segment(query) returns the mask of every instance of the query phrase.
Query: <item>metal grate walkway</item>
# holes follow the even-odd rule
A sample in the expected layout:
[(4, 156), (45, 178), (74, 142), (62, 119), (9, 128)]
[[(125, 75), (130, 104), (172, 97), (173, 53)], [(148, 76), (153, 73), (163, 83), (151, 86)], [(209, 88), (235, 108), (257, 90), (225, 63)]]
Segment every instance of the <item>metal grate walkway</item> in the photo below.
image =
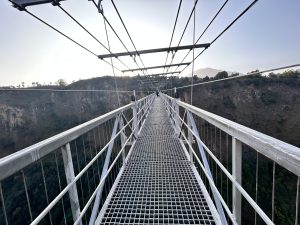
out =
[(161, 99), (159, 97), (154, 100), (152, 108), (147, 118), (130, 156), (129, 160), (115, 186), (112, 190), (103, 207), (95, 224), (203, 224), (217, 224), (215, 221), (218, 216), (212, 202), (202, 184), (188, 160), (183, 147), (176, 135), (173, 127)]

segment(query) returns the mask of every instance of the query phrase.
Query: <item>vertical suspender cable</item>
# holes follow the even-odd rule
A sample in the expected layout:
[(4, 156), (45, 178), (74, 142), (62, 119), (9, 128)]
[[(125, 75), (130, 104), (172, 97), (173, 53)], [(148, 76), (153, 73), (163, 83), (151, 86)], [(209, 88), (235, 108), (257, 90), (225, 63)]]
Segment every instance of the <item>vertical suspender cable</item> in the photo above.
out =
[[(258, 177), (259, 161), (259, 154), (257, 150), (256, 152), (256, 169), (255, 184), (255, 200), (256, 204), (258, 200)], [(257, 214), (255, 210), (255, 216), (254, 221), (255, 219), (255, 225), (257, 224)]]
[(28, 210), (30, 218), (31, 223), (33, 220), (32, 212), (31, 207), (31, 205), (28, 192), (26, 181), (25, 175), (23, 170), (21, 170), (22, 176), (24, 187), (25, 192), (26, 196)]
[[(109, 26), (113, 32), (125, 49), (128, 53), (129, 53), (129, 50), (128, 49), (116, 31), (106, 17), (103, 13), (103, 10), (101, 2), (103, 0), (99, 0), (99, 4), (97, 6), (97, 2), (96, 4), (95, 0), (92, 0), (93, 5), (97, 8), (99, 13), (102, 14), (103, 18)], [(133, 60), (137, 66), (139, 68), (140, 68), (144, 75), (145, 75), (145, 74), (144, 70), (142, 70), (136, 61), (134, 57), (133, 58), (131, 54), (128, 55), (130, 55)], [(139, 78), (138, 80), (142, 83), (142, 82)], [(121, 61), (117, 58), (119, 57), (116, 57), (119, 61)], [(154, 88), (153, 82), (152, 85)]]
[[(110, 58), (112, 66), (112, 70), (114, 78), (115, 87), (118, 101), (119, 108), (121, 106), (120, 99), (119, 95), (118, 88), (117, 84), (115, 71), (113, 66), (113, 62), (112, 58)], [(105, 30), (107, 41), (109, 51), (111, 49), (110, 45), (110, 41), (109, 40), (107, 28), (106, 24), (106, 20), (104, 18), (104, 10), (102, 13), (103, 19)], [(103, 7), (102, 8), (103, 10)]]
[(194, 21), (193, 22), (193, 54), (192, 67), (191, 82), (191, 106), (193, 102), (193, 84), (194, 68), (194, 64), (195, 56), (194, 51), (195, 47), (194, 49), (195, 41), (195, 31), (196, 15), (196, 1), (198, 0), (194, 0), (194, 5), (195, 9), (194, 7), (195, 10), (193, 12), (194, 16), (193, 17)]
[(8, 222), (6, 210), (4, 199), (2, 188), (2, 185), (0, 181), (0, 195), (1, 201), (3, 212), (4, 217), (5, 221), (5, 224), (8, 225)]
[[(169, 49), (171, 46), (174, 35), (175, 30), (177, 23), (178, 18), (182, 3), (182, 0), (180, 0), (176, 16), (175, 22), (174, 24), (172, 33), (169, 45)], [(168, 50), (165, 62), (165, 66), (167, 63), (168, 58), (169, 52)], [(165, 67), (163, 71), (164, 73), (165, 69)]]
[(299, 195), (300, 181), (300, 177), (298, 176), (297, 180), (297, 184), (296, 191), (297, 189), (296, 193), (295, 210), (296, 211), (295, 214), (295, 225), (298, 225), (298, 219), (299, 203)]
[[(43, 161), (41, 158), (40, 163), (41, 169), (43, 181), (44, 188), (46, 200), (47, 205), (49, 205), (49, 199), (47, 185), (45, 175)], [(52, 218), (51, 211), (49, 211), (49, 217), (50, 223), (51, 225), (53, 224), (52, 222)]]
[(115, 9), (122, 24), (132, 44), (138, 56), (139, 57), (142, 64), (145, 69), (145, 66), (141, 57), (132, 39), (131, 35), (130, 35), (128, 30), (119, 12), (113, 0), (110, 1), (112, 2), (114, 9)]
[[(230, 0), (226, 0), (223, 4), (219, 9), (218, 11), (214, 16), (210, 22), (203, 31), (196, 41), (195, 45), (196, 44), (200, 41), (201, 38), (206, 32), (211, 25), (220, 13), (228, 2)], [(180, 63), (183, 63), (184, 59), (185, 60), (192, 50), (189, 50), (185, 56), (181, 61)], [(179, 66), (174, 70), (177, 71), (179, 67)]]
[(271, 208), (272, 214), (272, 220), (274, 223), (275, 209), (275, 171), (276, 165), (275, 161), (273, 161), (272, 174), (272, 210)]
[[(251, 4), (236, 17), (222, 32), (214, 39), (213, 40), (210, 44), (212, 47), (212, 43), (213, 45), (215, 41), (216, 41), (236, 22), (248, 11), (258, 2), (258, 0), (254, 0)], [(196, 56), (194, 60), (195, 60), (207, 50), (207, 48), (204, 49)], [(190, 64), (186, 66), (185, 66), (177, 76), (179, 76)]]
[[(195, 11), (197, 3), (198, 3), (198, 0), (194, 0), (194, 5), (192, 10), (190, 14), (187, 22), (183, 31), (180, 39), (177, 45), (178, 48), (182, 40), (188, 26), (192, 16)], [(173, 61), (175, 56), (176, 52), (175, 52), (172, 57), (170, 64), (172, 64)], [(167, 69), (167, 73), (169, 71), (170, 67), (168, 67)]]

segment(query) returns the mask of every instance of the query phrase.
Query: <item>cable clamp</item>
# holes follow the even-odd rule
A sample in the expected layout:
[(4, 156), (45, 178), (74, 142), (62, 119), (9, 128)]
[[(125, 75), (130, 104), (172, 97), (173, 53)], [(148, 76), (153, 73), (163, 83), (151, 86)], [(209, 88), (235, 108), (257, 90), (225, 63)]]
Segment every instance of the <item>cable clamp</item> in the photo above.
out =
[(53, 0), (52, 3), (53, 6), (60, 6), (60, 5), (59, 1), (61, 0)]
[(104, 0), (99, 0), (98, 3), (98, 12), (102, 14), (104, 13), (103, 6), (102, 5), (102, 1)]
[(12, 6), (20, 11), (25, 11), (26, 10), (25, 7), (14, 2), (12, 2)]
[(176, 51), (172, 51), (172, 59), (174, 59)]

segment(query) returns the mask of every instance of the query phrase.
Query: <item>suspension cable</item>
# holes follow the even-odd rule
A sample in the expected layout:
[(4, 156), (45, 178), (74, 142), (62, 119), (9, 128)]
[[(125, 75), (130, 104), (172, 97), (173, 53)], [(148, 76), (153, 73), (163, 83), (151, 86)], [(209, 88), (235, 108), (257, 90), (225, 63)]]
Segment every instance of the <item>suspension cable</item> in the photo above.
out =
[[(40, 88), (0, 88), (0, 92), (3, 91), (35, 91), (56, 92), (110, 92), (108, 93), (116, 92), (116, 90), (109, 90), (102, 89), (104, 90), (98, 89), (58, 89), (44, 88), (46, 89)], [(132, 93), (132, 90), (118, 90), (119, 93)], [(142, 90), (140, 91), (135, 91), (138, 92), (146, 92)]]
[[(115, 53), (112, 53), (110, 49), (108, 48), (97, 38), (89, 31), (77, 20), (59, 4), (58, 3), (58, 7), (68, 16), (76, 23), (85, 31), (95, 40), (104, 48), (111, 54), (113, 54)], [(118, 60), (121, 63), (127, 68), (129, 69), (129, 67), (122, 61), (117, 57), (115, 56)]]
[[(246, 74), (230, 77), (221, 79), (204, 82), (197, 83), (193, 84), (193, 86), (198, 86), (212, 83), (229, 80), (241, 78), (256, 75), (258, 75), (262, 73), (270, 72), (280, 70), (287, 69), (295, 67), (300, 67), (300, 62), (299, 64), (295, 64), (281, 67), (270, 69), (265, 70), (261, 71), (253, 72)], [(176, 87), (176, 89), (181, 89), (190, 87), (191, 85), (186, 85), (184, 86)], [(168, 88), (170, 89), (164, 89), (163, 91), (173, 90), (173, 88)]]
[[(76, 41), (48, 23), (26, 9), (22, 7), (22, 10), (26, 12), (33, 17), (52, 29), (68, 39), (79, 46), (80, 47), (92, 54), (98, 58), (98, 55), (85, 47)], [(102, 46), (112, 54), (113, 54), (109, 49), (92, 34), (77, 20), (69, 13), (59, 4), (58, 3), (59, 8), (65, 13), (83, 29), (92, 37)], [(0, 89), (2, 91), (11, 91), (15, 90), (20, 91), (22, 90), (27, 91), (68, 91), (72, 92), (77, 91), (103, 91), (112, 92), (112, 90), (66, 90), (46, 89), (16, 89), (10, 88), (8, 89)], [(114, 69), (118, 69), (121, 73), (121, 70), (114, 66), (112, 62), (110, 63), (105, 60), (103, 60), (103, 61), (112, 66), (114, 75), (114, 79), (115, 77)], [(118, 59), (121, 63), (129, 69), (129, 67), (125, 64), (119, 59)], [(118, 98), (119, 104), (120, 105), (119, 97), (118, 92), (120, 91), (117, 91)], [(125, 91), (128, 92), (132, 92), (130, 91)]]
[[(193, 100), (193, 84), (194, 68), (194, 58), (195, 56), (194, 51), (195, 49), (194, 48), (192, 49), (193, 53), (192, 69), (191, 80), (191, 98), (190, 100), (192, 106)], [(194, 16), (193, 21), (193, 45), (195, 45), (195, 32), (196, 16), (196, 8), (193, 13), (194, 14), (193, 18)], [(195, 5), (196, 5), (196, 1), (198, 0), (194, 0)]]
[[(31, 12), (24, 8), (25, 9), (21, 9), (24, 11), (28, 14), (42, 23), (58, 33), (63, 36), (83, 49), (93, 55), (97, 57), (98, 59), (98, 55), (78, 42), (73, 39), (58, 29), (51, 25), (47, 22), (42, 19)], [(108, 61), (104, 60), (102, 60), (106, 63), (110, 65), (111, 65)], [(114, 66), (114, 68), (121, 72), (122, 71), (118, 68)]]
[[(202, 37), (206, 32), (211, 25), (215, 20), (220, 13), (228, 2), (230, 0), (226, 0), (223, 4), (219, 9), (210, 22), (203, 31), (198, 38), (195, 44), (197, 44), (200, 40)], [(188, 51), (188, 52), (181, 61), (180, 63), (184, 63), (183, 62), (187, 57), (190, 54), (191, 50)], [(177, 71), (179, 67), (178, 67), (174, 70)]]
[[(198, 2), (198, 0), (195, 0), (194, 3), (193, 9), (192, 10), (186, 23), (185, 27), (183, 31), (180, 39), (177, 46), (178, 48), (182, 40), (188, 26), (192, 16), (195, 10), (196, 6)], [(172, 63), (175, 57), (176, 53), (176, 51), (172, 57), (170, 64), (172, 64)], [(169, 68), (167, 68), (167, 73), (169, 70)]]
[[(129, 50), (128, 49), (118, 34), (113, 27), (104, 14), (103, 8), (102, 5), (101, 6), (101, 10), (100, 14), (101, 13), (104, 20), (105, 30), (106, 28), (106, 34), (107, 32), (107, 31), (106, 22), (119, 40), (127, 52), (129, 53)], [(131, 54), (129, 54), (139, 69), (140, 68), (141, 68)], [(98, 8), (97, 4), (96, 4), (95, 0), (93, 0), (94, 5)], [(139, 82), (142, 84), (142, 83), (141, 79), (137, 77)], [(151, 83), (153, 88), (155, 89), (155, 88), (152, 82)], [(142, 71), (144, 75), (145, 75), (144, 71)], [(116, 81), (115, 79), (115, 83), (116, 85)], [(145, 78), (148, 79), (148, 77)], [(101, 4), (101, 2), (99, 3)], [(115, 74), (114, 75), (115, 77)]]
[[(101, 5), (101, 1), (99, 1), (99, 7), (97, 4), (95, 1), (96, 0), (92, 0), (93, 5), (96, 7), (104, 19), (111, 29), (122, 45), (128, 53), (132, 58), (138, 67), (140, 68), (140, 67), (137, 63), (136, 61), (130, 53), (130, 52), (127, 47), (124, 43), (122, 39), (121, 39), (119, 35), (109, 21), (106, 17), (107, 16), (103, 15), (103, 9)], [(102, 10), (99, 10), (100, 9)]]
[[(138, 64), (134, 57), (131, 55), (128, 49), (118, 34), (113, 27), (109, 21), (106, 17), (107, 16), (103, 15), (103, 8), (101, 8), (102, 6), (101, 7), (100, 6), (100, 3), (98, 8), (98, 6), (96, 2), (94, 1), (96, 0), (92, 0), (93, 5), (95, 6), (102, 15), (102, 16), (111, 29), (118, 39), (125, 49), (129, 54), (139, 69), (141, 68)], [(145, 73), (143, 69), (142, 71), (145, 76)], [(152, 83), (153, 88), (155, 88), (153, 84)], [(100, 7), (100, 8), (102, 10), (99, 10), (99, 8)], [(101, 2), (102, 1), (98, 2), (101, 3)], [(139, 81), (141, 82), (140, 79)]]
[[(233, 20), (215, 39), (214, 38), (210, 45), (211, 47), (213, 43), (217, 40), (228, 30), (229, 30), (230, 27), (236, 22), (248, 11), (258, 2), (258, 0), (254, 0), (248, 7)], [(195, 57), (193, 61), (194, 61), (208, 49), (206, 48), (204, 49)], [(190, 62), (188, 65), (183, 68), (178, 76), (191, 64)]]
[[(112, 70), (114, 78), (114, 82), (117, 96), (119, 107), (121, 106), (119, 94), (118, 89), (116, 78), (116, 76), (115, 72), (114, 67), (112, 66)], [(110, 44), (107, 28), (106, 24), (106, 20), (104, 18), (104, 11), (102, 11), (104, 25), (106, 36), (108, 47), (109, 51), (111, 49)], [(113, 59), (111, 58), (110, 57), (111, 63), (113, 65)]]
[(113, 4), (114, 8), (116, 11), (121, 22), (122, 22), (124, 29), (125, 29), (128, 36), (138, 56), (139, 57), (142, 64), (145, 69), (145, 67), (144, 63), (139, 53), (138, 52), (136, 47), (132, 39), (131, 35), (130, 35), (128, 30), (119, 12), (113, 0), (111, 0), (112, 4)]
[(76, 41), (70, 37), (65, 34), (61, 31), (51, 25), (39, 17), (32, 13), (26, 9), (24, 9), (25, 12), (36, 19), (52, 29), (68, 39), (80, 47), (87, 51), (93, 55), (97, 57), (97, 54), (93, 52)]
[[(168, 50), (165, 62), (165, 66), (167, 63), (168, 58), (170, 50), (170, 49), (172, 42), (175, 30), (177, 24), (178, 18), (182, 3), (182, 0), (180, 0), (177, 12), (175, 21), (172, 32), (171, 38), (169, 44), (169, 52)], [(165, 69), (165, 67), (163, 71), (164, 73)]]

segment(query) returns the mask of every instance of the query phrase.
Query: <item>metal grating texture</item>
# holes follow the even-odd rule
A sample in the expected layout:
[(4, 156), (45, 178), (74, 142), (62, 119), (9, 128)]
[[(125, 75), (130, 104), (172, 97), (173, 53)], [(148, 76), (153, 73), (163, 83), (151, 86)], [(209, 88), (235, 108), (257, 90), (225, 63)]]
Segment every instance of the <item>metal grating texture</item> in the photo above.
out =
[(103, 225), (114, 224), (216, 224), (206, 199), (202, 192), (198, 181), (186, 156), (178, 138), (176, 136), (167, 113), (160, 98), (156, 98), (139, 137), (133, 149), (129, 160), (116, 186), (111, 195), (107, 200), (107, 203), (100, 213), (98, 223)]

